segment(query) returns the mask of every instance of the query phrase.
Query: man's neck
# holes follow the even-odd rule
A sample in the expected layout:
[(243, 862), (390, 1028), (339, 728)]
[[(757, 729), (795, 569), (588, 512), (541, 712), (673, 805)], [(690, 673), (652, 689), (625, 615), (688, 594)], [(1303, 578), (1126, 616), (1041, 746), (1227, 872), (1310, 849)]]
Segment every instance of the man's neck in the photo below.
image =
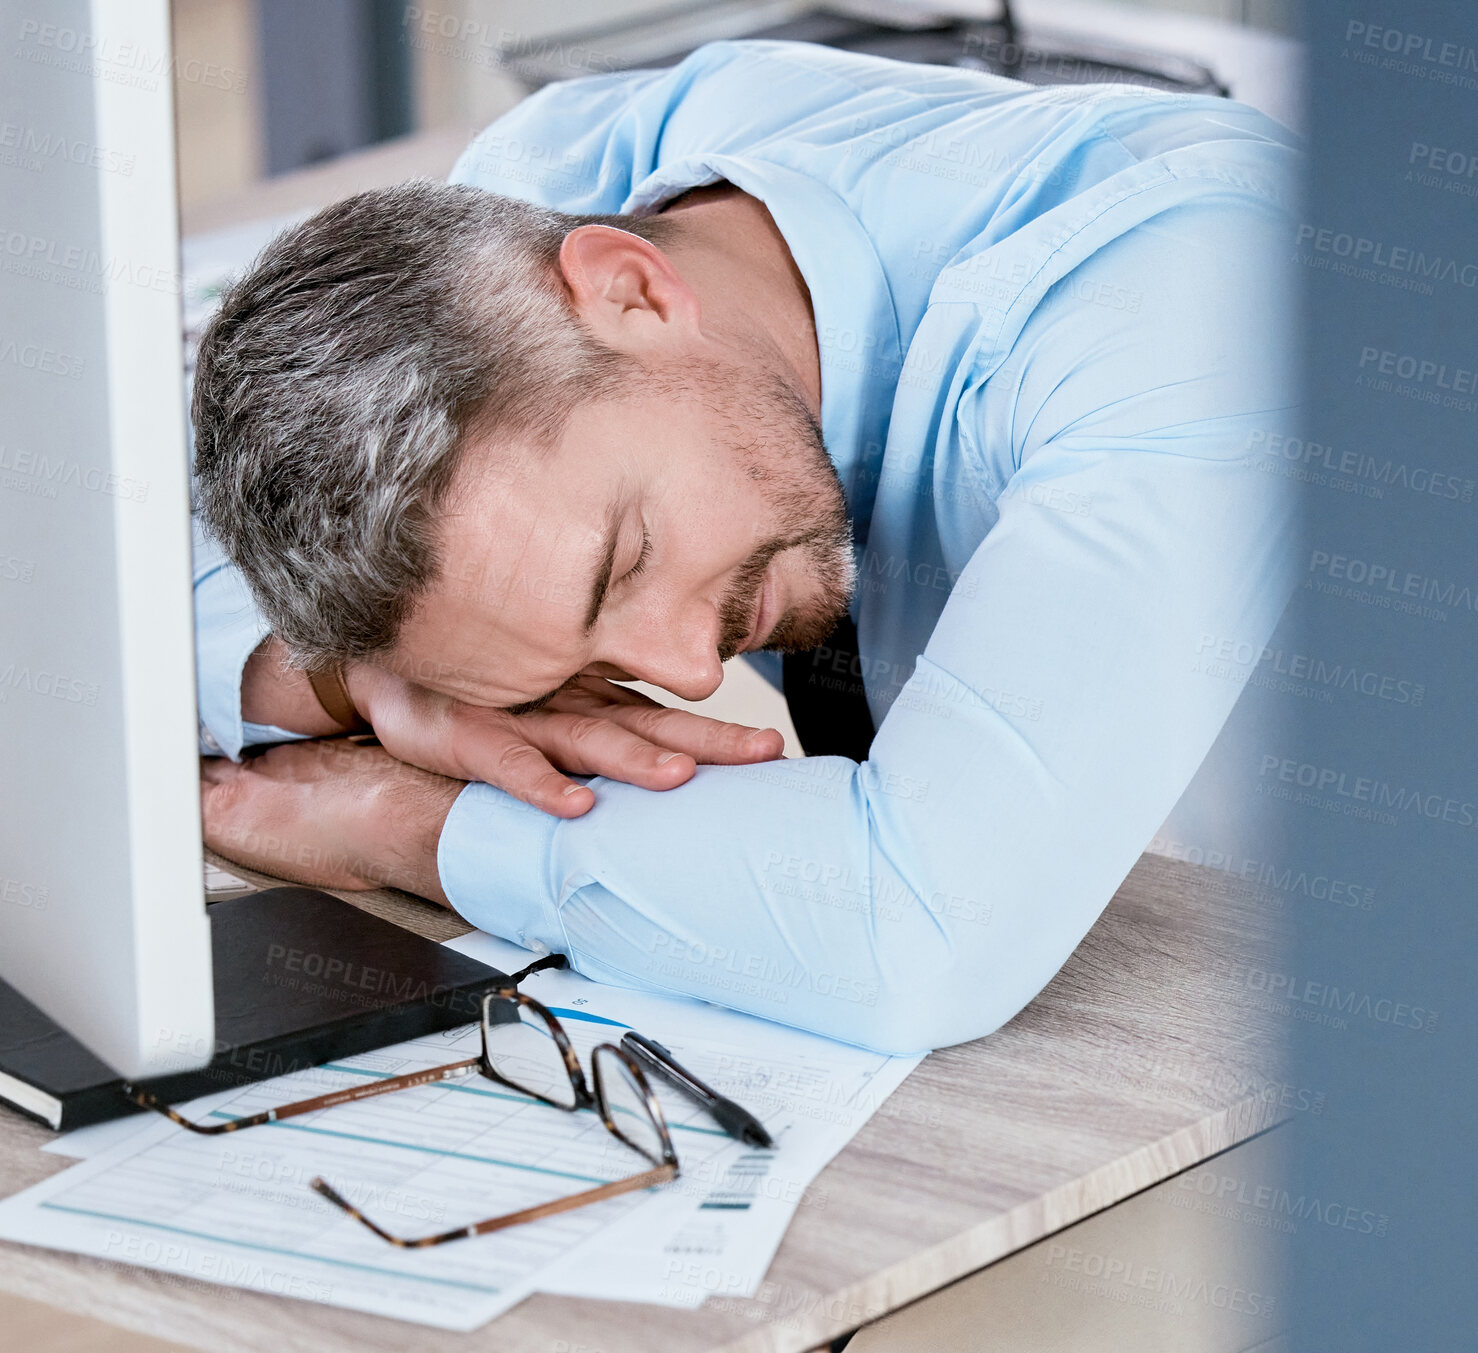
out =
[(663, 206), (662, 213), (683, 219), (684, 240), (672, 251), (689, 285), (698, 293), (706, 312), (725, 325), (754, 333), (768, 342), (788, 368), (815, 416), (820, 414), (821, 387), (817, 335), (810, 293), (786, 242), (764, 204), (731, 184), (722, 183), (690, 190)]

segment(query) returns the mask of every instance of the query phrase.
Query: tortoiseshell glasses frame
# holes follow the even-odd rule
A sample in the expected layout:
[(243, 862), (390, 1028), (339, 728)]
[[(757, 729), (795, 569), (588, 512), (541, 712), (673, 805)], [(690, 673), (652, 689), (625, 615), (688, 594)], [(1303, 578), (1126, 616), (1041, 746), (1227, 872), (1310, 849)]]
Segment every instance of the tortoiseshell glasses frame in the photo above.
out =
[[(479, 1056), (294, 1102), (240, 1118), (212, 1124), (195, 1123), (139, 1086), (125, 1085), (124, 1090), (135, 1103), (159, 1113), (192, 1133), (213, 1136), (285, 1119), (384, 1094), (476, 1074), (556, 1108), (571, 1112), (594, 1108), (609, 1132), (652, 1164), (637, 1174), (525, 1209), (440, 1233), (410, 1239), (392, 1234), (363, 1214), (319, 1176), (310, 1181), (311, 1188), (385, 1241), (401, 1248), (423, 1248), (492, 1232), (670, 1181), (679, 1176), (680, 1168), (666, 1119), (639, 1064), (625, 1049), (608, 1042), (597, 1045), (590, 1054), (595, 1089), (593, 1094), (568, 1035), (554, 1014), (534, 998), (516, 990), (516, 983), (532, 971), (566, 964), (562, 955), (553, 955), (526, 968), (482, 997)], [(556, 1046), (569, 1078), (572, 1102), (563, 1102), (510, 1080), (496, 1069), (489, 1055), (489, 1030), (499, 1025), (523, 1022), (522, 1008), (541, 1020)], [(657, 1151), (636, 1141), (616, 1123), (607, 1092), (607, 1079), (625, 1073), (661, 1147)]]

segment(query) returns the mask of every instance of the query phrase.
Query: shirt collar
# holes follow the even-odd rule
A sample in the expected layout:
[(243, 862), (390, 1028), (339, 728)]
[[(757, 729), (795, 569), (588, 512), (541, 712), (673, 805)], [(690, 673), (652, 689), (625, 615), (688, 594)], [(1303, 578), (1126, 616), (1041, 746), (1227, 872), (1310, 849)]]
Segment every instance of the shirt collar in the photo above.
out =
[(891, 292), (873, 244), (850, 209), (833, 192), (812, 178), (766, 161), (716, 154), (687, 157), (662, 168), (637, 183), (621, 208), (622, 213), (644, 212), (688, 189), (726, 180), (764, 203), (789, 247), (812, 298), (821, 368), (821, 422), (827, 448), (842, 482), (860, 543), (864, 543), (875, 497), (894, 391), (902, 362), (898, 325)]

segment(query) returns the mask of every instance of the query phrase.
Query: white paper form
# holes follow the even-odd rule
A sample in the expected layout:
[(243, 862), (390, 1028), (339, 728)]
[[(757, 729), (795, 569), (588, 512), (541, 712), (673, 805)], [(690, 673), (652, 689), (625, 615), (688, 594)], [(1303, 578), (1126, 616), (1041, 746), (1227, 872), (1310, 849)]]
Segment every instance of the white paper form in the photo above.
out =
[[(320, 1172), (369, 1215), (399, 1234), (416, 1235), (478, 1220), (636, 1171), (642, 1159), (609, 1136), (594, 1114), (569, 1114), (519, 1098), (482, 1078), (413, 1090), (212, 1139), (196, 1137), (153, 1115), (122, 1120), (61, 1137), (54, 1148), (91, 1154), (88, 1161), (0, 1205), (0, 1235), (450, 1328), (474, 1328), (534, 1290), (693, 1307), (711, 1295), (753, 1296), (798, 1206), (826, 1206), (814, 1178), (920, 1059), (890, 1058), (691, 999), (596, 984), (569, 971), (532, 974), (522, 988), (555, 1010), (588, 1069), (590, 1048), (633, 1027), (663, 1043), (696, 1075), (756, 1113), (778, 1141), (776, 1151), (758, 1151), (723, 1135), (702, 1108), (655, 1076), (650, 1078), (668, 1119), (683, 1174), (671, 1184), (495, 1234), (417, 1252), (388, 1247), (306, 1188)], [(476, 1051), (476, 1031), (466, 1027), (264, 1084), (222, 1092), (188, 1106), (189, 1117), (232, 1116), (353, 1082), (459, 1059)], [(531, 955), (502, 940), (474, 933), (451, 945), (507, 972), (522, 967)]]
[[(692, 1130), (713, 1129), (712, 1119), (688, 1097), (655, 1075), (648, 1076), (672, 1128), (683, 1174), (641, 1211), (608, 1226), (539, 1277), (537, 1287), (546, 1292), (694, 1307), (710, 1296), (753, 1297), (798, 1207), (824, 1207), (828, 1200), (813, 1180), (922, 1059), (878, 1054), (691, 998), (602, 985), (564, 969), (533, 974), (521, 988), (557, 1010), (598, 1009), (666, 1046), (680, 1063), (719, 1093), (736, 1100), (762, 1121), (777, 1144), (774, 1151), (757, 1150), (734, 1140), (705, 1160), (689, 1159), (687, 1141)], [(504, 971), (517, 971), (531, 959), (528, 950), (476, 931), (447, 945)]]
[[(474, 1329), (527, 1295), (540, 1269), (655, 1195), (651, 1191), (622, 1196), (502, 1232), (421, 1251), (389, 1246), (310, 1191), (309, 1180), (319, 1174), (388, 1230), (412, 1237), (476, 1222), (646, 1169), (645, 1160), (613, 1137), (594, 1113), (564, 1113), (474, 1075), (211, 1138), (191, 1134), (161, 1119), (90, 1160), (0, 1204), (0, 1236), (454, 1329)], [(217, 1121), (346, 1086), (463, 1058), (476, 1053), (477, 1028), (469, 1027), (209, 1097), (186, 1107), (187, 1116)], [(674, 1125), (682, 1153), (698, 1164), (731, 1140), (708, 1130), (685, 1132)], [(610, 1026), (577, 1018), (563, 1019), (583, 1062)]]

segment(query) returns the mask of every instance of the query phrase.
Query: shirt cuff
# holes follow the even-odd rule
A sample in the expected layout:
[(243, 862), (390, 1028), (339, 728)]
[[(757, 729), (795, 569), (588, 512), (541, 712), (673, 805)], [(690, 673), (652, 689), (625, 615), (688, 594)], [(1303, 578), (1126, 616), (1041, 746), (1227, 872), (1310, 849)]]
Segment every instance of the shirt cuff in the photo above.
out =
[(561, 821), (488, 784), (470, 783), (454, 803), (441, 832), (436, 859), (442, 887), (455, 912), (480, 929), (536, 951), (568, 953), (568, 946), (549, 882), (554, 830)]
[(273, 744), (291, 741), (310, 740), (315, 736), (284, 729), (274, 725), (265, 725), (244, 721), (241, 725), (243, 732), (243, 746), (252, 746), (262, 744)]

